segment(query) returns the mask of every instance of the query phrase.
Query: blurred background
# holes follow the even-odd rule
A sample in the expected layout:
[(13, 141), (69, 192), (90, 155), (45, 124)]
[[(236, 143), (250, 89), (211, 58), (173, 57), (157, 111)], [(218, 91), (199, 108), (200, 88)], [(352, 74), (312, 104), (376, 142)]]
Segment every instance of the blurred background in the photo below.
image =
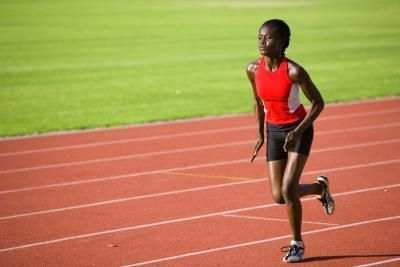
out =
[(49, 1), (0, 0), (0, 136), (5, 136), (138, 123), (213, 115), (246, 113), (252, 111), (252, 93), (245, 71), (246, 65), (258, 57), (257, 40), (259, 27), (266, 19), (283, 18), (292, 29), (291, 43), (286, 52), (287, 56), (300, 64), (308, 71), (327, 102), (334, 102), (399, 95), (400, 73), (400, 0), (311, 0), (303, 1), (287, 0), (198, 1), (192, 0), (112, 0)]

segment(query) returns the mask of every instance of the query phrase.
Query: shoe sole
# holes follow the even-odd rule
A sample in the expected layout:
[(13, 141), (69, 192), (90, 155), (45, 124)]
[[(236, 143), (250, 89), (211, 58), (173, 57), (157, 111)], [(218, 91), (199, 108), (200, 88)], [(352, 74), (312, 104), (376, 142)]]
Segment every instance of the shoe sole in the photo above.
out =
[(283, 260), (284, 263), (297, 263), (303, 261), (304, 258), (302, 257), (301, 259), (297, 260)]
[(285, 257), (282, 259), (284, 263), (295, 263), (302, 262), (304, 258), (305, 254), (305, 251), (303, 247), (303, 253), (300, 259), (298, 260), (286, 260)]
[[(326, 194), (330, 195), (333, 202), (335, 202), (334, 201), (330, 193), (329, 188), (329, 181), (327, 177), (323, 176), (319, 176), (317, 179), (317, 182), (321, 184), (325, 187), (326, 193)], [(330, 213), (328, 209), (324, 204), (323, 207), (327, 215), (332, 215), (334, 213), (335, 209), (335, 204), (333, 207), (331, 212)], [(317, 197), (318, 200), (322, 202), (322, 199), (319, 197)]]

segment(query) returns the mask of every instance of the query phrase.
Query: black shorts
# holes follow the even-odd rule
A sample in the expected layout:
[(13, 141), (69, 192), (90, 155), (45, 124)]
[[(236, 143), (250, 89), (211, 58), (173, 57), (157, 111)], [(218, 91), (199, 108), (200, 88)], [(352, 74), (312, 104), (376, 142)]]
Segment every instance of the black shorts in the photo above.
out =
[[(285, 159), (288, 157), (288, 153), (284, 151), (283, 147), (285, 142), (286, 134), (293, 130), (300, 124), (301, 120), (293, 123), (281, 125), (276, 125), (268, 123), (266, 128), (267, 134), (267, 161), (272, 161), (276, 160)], [(310, 151), (313, 139), (313, 125), (310, 125), (301, 135), (296, 144), (289, 149), (290, 152), (295, 152), (306, 155), (308, 156)]]

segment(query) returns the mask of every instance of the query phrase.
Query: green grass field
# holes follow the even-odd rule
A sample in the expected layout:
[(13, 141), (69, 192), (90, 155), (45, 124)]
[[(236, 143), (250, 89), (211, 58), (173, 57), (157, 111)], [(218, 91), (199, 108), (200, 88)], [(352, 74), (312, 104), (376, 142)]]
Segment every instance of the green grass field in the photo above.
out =
[(257, 42), (258, 27), (269, 18), (283, 18), (292, 28), (291, 44), (286, 55), (305, 66), (327, 102), (379, 97), (400, 94), (400, 21), (399, 17), (400, 1), (396, 0), (311, 0), (307, 1), (255, 0), (230, 1), (226, 0), (207, 1), (163, 0), (91, 0), (73, 1), (60, 0), (12, 1), (0, 0), (0, 136), (14, 135), (70, 129), (76, 129), (221, 114), (243, 113), (252, 111), (252, 96), (245, 72), (247, 63), (258, 57)]

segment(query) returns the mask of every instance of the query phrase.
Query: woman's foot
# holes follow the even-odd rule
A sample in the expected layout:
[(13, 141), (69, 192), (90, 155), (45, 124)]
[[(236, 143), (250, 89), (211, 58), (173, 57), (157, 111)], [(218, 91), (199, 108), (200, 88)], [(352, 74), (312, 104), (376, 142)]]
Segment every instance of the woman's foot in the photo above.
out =
[(316, 182), (321, 185), (322, 185), (323, 189), (323, 190), (320, 196), (317, 197), (317, 199), (321, 202), (324, 209), (327, 214), (327, 215), (331, 215), (334, 213), (335, 207), (335, 203), (331, 194), (330, 195), (329, 186), (329, 182), (327, 177), (323, 176), (319, 176)]
[(290, 246), (288, 246), (281, 248), (281, 251), (284, 252), (288, 252), (284, 258), (283, 257), (283, 262), (291, 263), (298, 262), (302, 260), (304, 256), (304, 252), (305, 250), (303, 241), (298, 241), (292, 240), (290, 244)]

